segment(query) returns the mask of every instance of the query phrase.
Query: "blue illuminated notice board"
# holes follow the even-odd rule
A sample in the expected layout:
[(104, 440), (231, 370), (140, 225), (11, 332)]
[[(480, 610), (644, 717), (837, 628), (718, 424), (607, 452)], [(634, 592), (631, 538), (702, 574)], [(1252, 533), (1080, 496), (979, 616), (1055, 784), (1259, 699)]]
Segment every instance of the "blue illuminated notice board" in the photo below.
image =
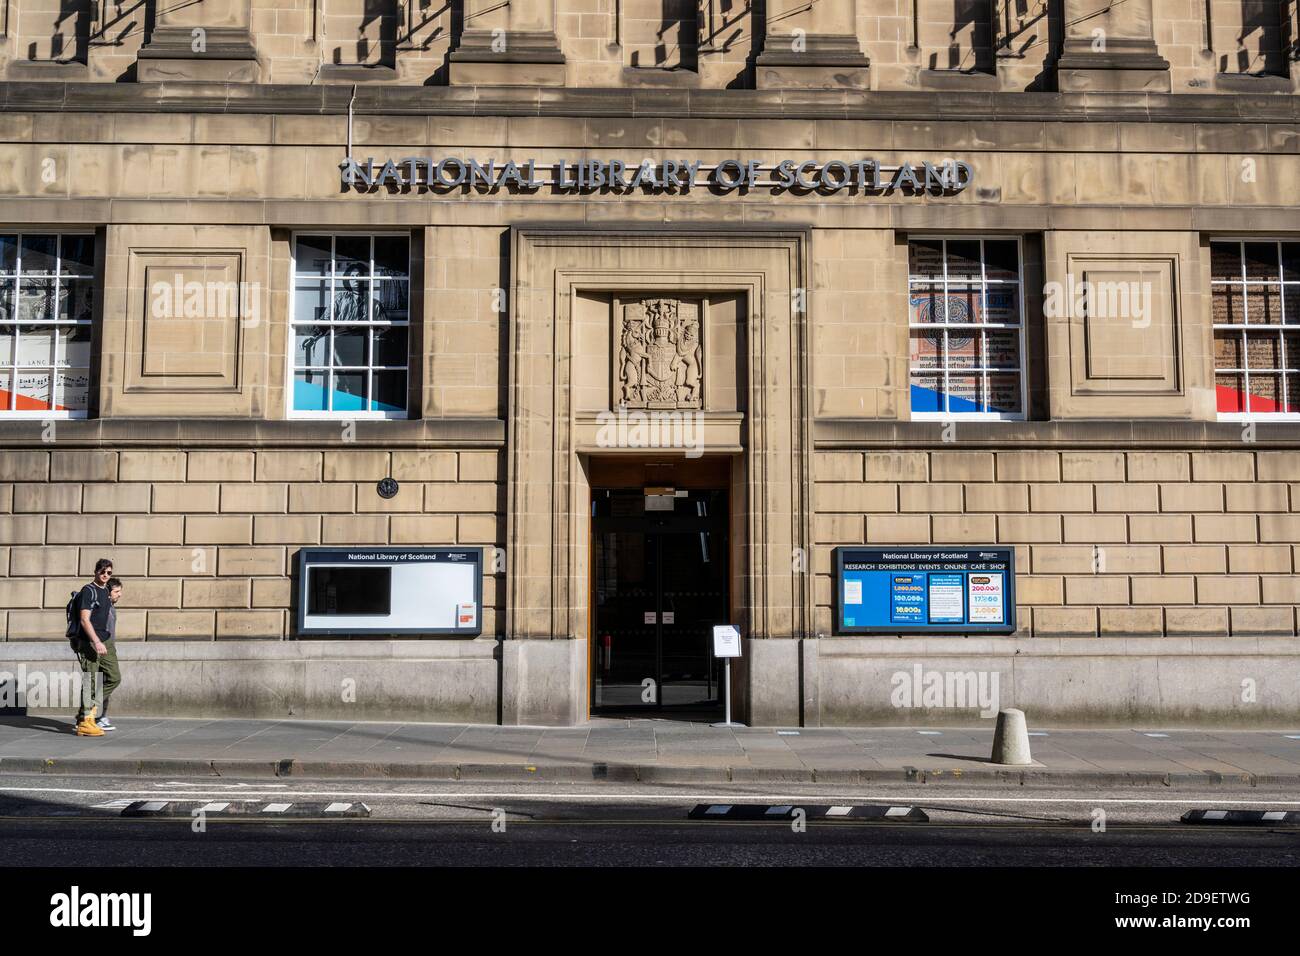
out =
[(867, 633), (1013, 633), (1016, 625), (1014, 549), (995, 547), (930, 547), (906, 546), (889, 548), (842, 547), (835, 549), (835, 631), (840, 634)]

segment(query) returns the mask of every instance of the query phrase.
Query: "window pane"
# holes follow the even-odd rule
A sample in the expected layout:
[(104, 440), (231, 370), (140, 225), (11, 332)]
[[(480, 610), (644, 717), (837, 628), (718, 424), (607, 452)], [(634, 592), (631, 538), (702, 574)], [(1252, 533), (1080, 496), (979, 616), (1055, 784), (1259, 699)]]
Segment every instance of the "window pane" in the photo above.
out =
[(942, 339), (943, 332), (924, 330), (925, 331), (914, 330), (910, 335), (911, 345), (910, 365), (914, 369), (931, 369), (941, 367)]
[(1215, 325), (1229, 325), (1244, 324), (1245, 320), (1244, 307), (1244, 298), (1240, 286), (1217, 286), (1212, 290), (1212, 320)]
[(1287, 373), (1285, 379), (1287, 392), (1286, 397), (1287, 406), (1286, 411), (1290, 413), (1295, 413), (1300, 412), (1300, 374), (1296, 373)]
[(1263, 243), (1256, 243), (1248, 242), (1244, 244), (1245, 256), (1246, 275), (1247, 279), (1261, 279), (1277, 281), (1280, 277), (1279, 272), (1279, 255), (1278, 244), (1273, 242)]
[(1290, 370), (1300, 370), (1300, 333), (1286, 333), (1284, 337), (1284, 367)]
[(84, 411), (87, 407), (89, 388), (89, 371), (84, 369), (66, 369), (57, 371), (54, 376), (56, 389), (55, 404), (60, 410), (73, 411)]
[(294, 329), (295, 342), (294, 349), (294, 365), (299, 368), (309, 366), (328, 366), (329, 330), (328, 326), (299, 326)]
[(1268, 324), (1272, 325), (1281, 324), (1282, 301), (1280, 287), (1248, 286), (1246, 294), (1246, 306), (1248, 322), (1252, 325)]
[(981, 320), (981, 291), (978, 286), (970, 288), (955, 287), (950, 284), (947, 296), (941, 298), (942, 307), (940, 311), (941, 316), (939, 320), (952, 324), (971, 324)]
[(913, 412), (941, 412), (945, 410), (942, 404), (941, 387), (941, 377), (933, 375), (914, 375), (911, 379), (911, 407)]
[(93, 281), (89, 279), (66, 279), (60, 281), (59, 292), (59, 319), (64, 320), (90, 323), (93, 312)]
[(1280, 404), (1280, 377), (1276, 375), (1258, 374), (1252, 374), (1249, 378), (1249, 411), (1253, 413), (1270, 413), (1279, 412), (1283, 410)]
[(942, 247), (942, 240), (918, 240), (909, 243), (909, 265), (911, 277), (921, 279), (942, 280), (943, 276)]
[(988, 380), (987, 411), (1004, 414), (1019, 414), (1022, 409), (1022, 400), (1019, 374), (990, 374)]
[(400, 281), (375, 282), (373, 319), (387, 321), (407, 321), (409, 317), (408, 286), (406, 282)]
[(55, 316), (56, 293), (54, 279), (28, 279), (24, 277), (20, 283), (18, 317), (20, 321), (33, 321), (52, 320)]
[(68, 275), (93, 276), (95, 263), (95, 241), (92, 235), (64, 235), (62, 239), (62, 263), (61, 274)]
[(955, 278), (979, 278), (982, 272), (979, 258), (980, 252), (980, 244), (978, 240), (948, 240), (947, 245), (947, 254), (948, 276), (950, 282)]
[(47, 325), (43, 326), (20, 326), (17, 345), (16, 364), (21, 367), (53, 366), (54, 360), (54, 326)]
[(1211, 244), (1212, 279), (1223, 279), (1240, 280), (1242, 275), (1241, 254), (1240, 244), (1235, 242), (1217, 242)]
[(979, 402), (979, 376), (973, 375), (950, 375), (948, 377), (948, 411), (956, 413), (980, 411)]
[(20, 268), (24, 274), (55, 274), (57, 266), (57, 235), (22, 235), (20, 249)]
[(370, 276), (371, 239), (367, 236), (338, 236), (335, 241), (335, 275), (358, 276)]
[(986, 279), (1016, 280), (1019, 276), (1018, 242), (1003, 240), (989, 240), (984, 243)]
[(409, 238), (405, 236), (376, 236), (374, 244), (375, 274), (379, 276), (388, 276), (409, 277)]
[(16, 317), (14, 310), (14, 303), (15, 285), (13, 279), (0, 279), (0, 321), (14, 321)]
[(295, 288), (294, 322), (315, 322), (328, 321), (329, 317), (328, 283), (299, 283)]
[(365, 321), (369, 318), (368, 309), (368, 293), (370, 281), (350, 279), (346, 280), (336, 280), (334, 286), (334, 321), (352, 322)]
[(1020, 325), (1020, 311), (1018, 286), (1014, 285), (988, 286), (984, 300), (983, 321), (995, 324)]
[(1247, 350), (1248, 368), (1252, 370), (1259, 369), (1277, 369), (1281, 367), (1280, 342), (1277, 335), (1271, 333), (1262, 335), (1254, 334), (1247, 335)]
[(408, 359), (408, 328), (404, 326), (396, 327), (375, 327), (372, 331), (374, 345), (372, 359), (372, 364), (376, 366), (389, 366), (406, 367)]
[(11, 372), (6, 370), (0, 370), (0, 411), (8, 411), (12, 409), (13, 395), (11, 388)]
[(297, 274), (317, 276), (327, 276), (330, 272), (331, 242), (328, 236), (299, 237), (296, 244), (295, 267)]
[(17, 250), (18, 236), (11, 234), (0, 234), (0, 273), (13, 274), (17, 267)]
[(1219, 330), (1214, 333), (1215, 343), (1215, 367), (1219, 369), (1236, 369), (1243, 368), (1242, 359), (1242, 348), (1241, 333), (1233, 331)]
[(1300, 242), (1282, 243), (1282, 259), (1283, 279), (1287, 281), (1300, 281)]
[(0, 325), (0, 366), (13, 365), (13, 352), (16, 329), (11, 325)]
[(407, 373), (403, 371), (382, 371), (373, 373), (374, 383), (374, 395), (372, 401), (372, 410), (388, 412), (405, 412), (407, 405), (407, 393), (406, 388)]
[(357, 373), (348, 372), (346, 373), (335, 373), (332, 397), (333, 401), (332, 407), (334, 411), (364, 411), (366, 407), (365, 385), (367, 376), (364, 372)]
[(1020, 369), (1020, 333), (1015, 330), (991, 330), (986, 333), (986, 352), (984, 360), (988, 367), (1004, 369)]
[(296, 411), (323, 411), (327, 409), (326, 401), (327, 393), (327, 373), (323, 371), (308, 371), (300, 370), (295, 372), (294, 381), (293, 406)]
[(978, 342), (979, 332), (974, 330), (947, 332), (947, 360), (949, 368), (971, 369), (978, 366)]
[(1283, 298), (1284, 318), (1287, 325), (1300, 325), (1300, 285), (1288, 285), (1283, 287)]
[(20, 372), (17, 376), (17, 397), (16, 410), (43, 411), (51, 409), (51, 374), (47, 371)]
[(348, 329), (344, 328), (335, 328), (333, 340), (334, 344), (334, 365), (339, 366), (366, 366), (366, 350), (367, 330), (363, 328)]
[(942, 287), (928, 287), (912, 288), (909, 296), (910, 310), (909, 320), (911, 324), (928, 324), (942, 321), (943, 311), (943, 301)]
[(1221, 374), (1216, 376), (1217, 410), (1221, 413), (1240, 413), (1245, 412), (1243, 380), (1243, 375), (1225, 375)]
[(68, 367), (89, 368), (90, 361), (91, 329), (89, 325), (57, 326), (57, 365)]

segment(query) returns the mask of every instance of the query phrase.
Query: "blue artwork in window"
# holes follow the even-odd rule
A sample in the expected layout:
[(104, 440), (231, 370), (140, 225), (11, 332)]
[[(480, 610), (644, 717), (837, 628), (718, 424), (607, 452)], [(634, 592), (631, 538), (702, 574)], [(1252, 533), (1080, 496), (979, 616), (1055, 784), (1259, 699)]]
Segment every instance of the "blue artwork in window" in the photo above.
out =
[[(956, 395), (949, 395), (947, 409), (943, 404), (943, 395), (939, 390), (924, 387), (913, 384), (911, 388), (911, 406), (913, 412), (941, 412), (946, 411), (955, 413), (966, 412), (981, 412), (978, 402)], [(995, 412), (1001, 409), (990, 409)]]
[(294, 409), (298, 411), (324, 411), (328, 409), (326, 391), (323, 385), (297, 378), (294, 383), (293, 404)]

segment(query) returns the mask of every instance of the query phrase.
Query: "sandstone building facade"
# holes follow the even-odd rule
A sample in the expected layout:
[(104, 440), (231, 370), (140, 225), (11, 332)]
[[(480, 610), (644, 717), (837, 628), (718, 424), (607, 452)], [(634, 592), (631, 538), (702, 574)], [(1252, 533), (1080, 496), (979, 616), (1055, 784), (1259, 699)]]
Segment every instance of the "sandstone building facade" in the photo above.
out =
[[(1045, 722), (1288, 722), (1300, 713), (1300, 15), (1296, 1), (830, 0), (818, 4), (584, 0), (405, 2), (216, 0), (180, 5), (8, 0), (0, 31), (0, 671), (68, 665), (62, 606), (101, 555), (123, 576), (121, 712), (576, 723), (595, 713), (712, 715), (720, 698), (708, 627), (731, 621), (746, 639), (733, 675), (742, 717), (759, 726), (968, 720), (972, 710), (891, 703), (894, 676), (913, 671), (998, 674), (1002, 702)], [(367, 634), (324, 639), (298, 632), (303, 548), (483, 548), (481, 625), (474, 637)], [(1012, 546), (1015, 552), (1014, 634), (846, 634), (837, 621), (836, 547)]]

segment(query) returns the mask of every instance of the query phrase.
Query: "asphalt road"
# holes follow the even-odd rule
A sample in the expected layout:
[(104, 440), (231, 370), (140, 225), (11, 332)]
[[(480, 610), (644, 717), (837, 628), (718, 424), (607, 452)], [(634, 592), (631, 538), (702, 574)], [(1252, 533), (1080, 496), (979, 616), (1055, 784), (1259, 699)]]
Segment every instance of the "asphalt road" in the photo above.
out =
[[(1221, 827), (1178, 823), (1187, 809), (1300, 809), (1297, 794), (1230, 791), (1173, 794), (1156, 788), (1119, 792), (913, 788), (759, 787), (505, 784), (366, 781), (171, 780), (45, 775), (0, 775), (0, 839), (7, 866), (714, 866), (1132, 866), (1149, 867), (1300, 866), (1300, 827)], [(737, 802), (769, 804), (885, 804), (923, 807), (929, 823), (863, 822), (751, 823), (690, 821), (686, 814), (696, 805)], [(206, 814), (197, 826), (191, 811), (211, 802), (364, 802), (372, 811), (369, 819), (228, 819)], [(183, 815), (177, 819), (131, 819), (120, 816), (125, 802), (144, 799), (164, 801)]]

